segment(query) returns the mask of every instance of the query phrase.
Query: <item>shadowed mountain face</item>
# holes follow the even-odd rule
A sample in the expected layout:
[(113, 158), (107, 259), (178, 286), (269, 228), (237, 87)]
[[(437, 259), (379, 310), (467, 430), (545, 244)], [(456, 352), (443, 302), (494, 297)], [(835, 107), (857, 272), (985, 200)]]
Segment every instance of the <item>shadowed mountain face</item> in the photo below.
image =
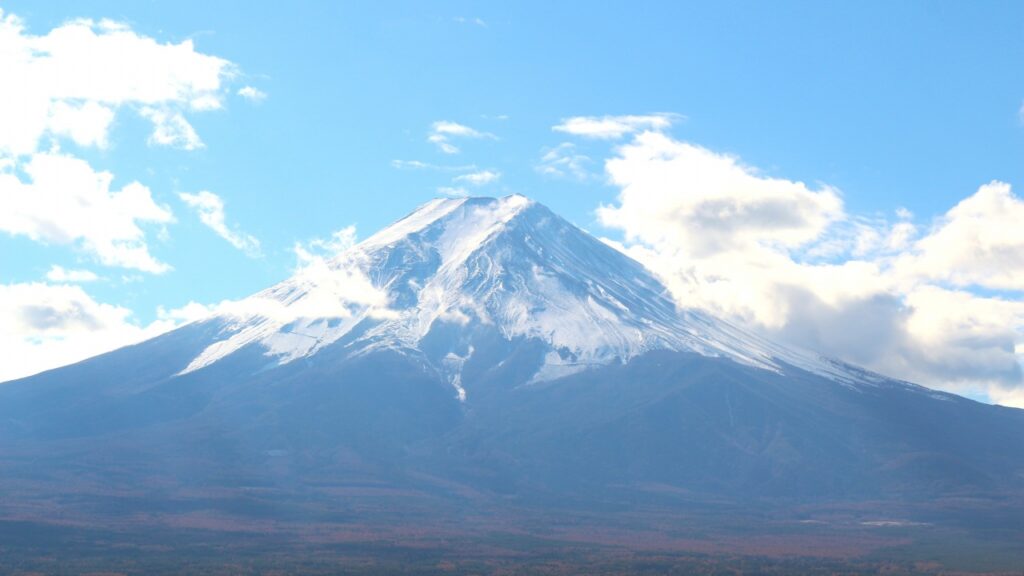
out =
[(187, 528), (229, 533), (248, 530), (306, 535), (353, 529), (399, 537), (523, 531), (576, 541), (613, 543), (646, 530), (690, 540), (695, 518), (709, 540), (790, 530), (798, 540), (809, 522), (817, 532), (877, 526), (931, 527), (963, 544), (962, 534), (1019, 538), (1024, 512), (1024, 411), (991, 406), (894, 380), (771, 342), (696, 310), (679, 310), (659, 282), (640, 265), (525, 198), (436, 200), (341, 255), (200, 321), (146, 342), (0, 387), (0, 521), (120, 527), (140, 532)]

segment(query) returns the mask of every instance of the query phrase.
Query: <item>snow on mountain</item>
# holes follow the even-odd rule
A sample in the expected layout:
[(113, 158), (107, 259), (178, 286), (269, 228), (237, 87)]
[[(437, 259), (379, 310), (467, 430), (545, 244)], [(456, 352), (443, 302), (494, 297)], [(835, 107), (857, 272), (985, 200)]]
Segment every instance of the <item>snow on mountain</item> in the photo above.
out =
[(221, 323), (221, 337), (189, 363), (182, 374), (202, 369), (246, 347), (259, 346), (271, 365), (281, 365), (314, 355), (344, 338), (343, 354), (357, 355), (384, 349), (423, 356), (421, 344), (430, 333), (443, 330), (448, 350), (432, 367), (446, 375), (462, 401), (467, 396), (461, 382), (462, 365), (474, 354), (474, 338), (483, 332), (495, 331), (507, 340), (532, 339), (543, 341), (548, 351), (532, 382), (550, 380), (595, 366), (622, 363), (651, 350), (666, 349), (728, 358), (740, 363), (778, 372), (790, 364), (847, 384), (870, 384), (884, 379), (836, 361), (773, 344), (749, 332), (697, 310), (679, 310), (663, 285), (638, 263), (521, 195), (499, 198), (436, 199), (329, 261), (313, 263), (282, 283), (220, 309), (214, 320)]

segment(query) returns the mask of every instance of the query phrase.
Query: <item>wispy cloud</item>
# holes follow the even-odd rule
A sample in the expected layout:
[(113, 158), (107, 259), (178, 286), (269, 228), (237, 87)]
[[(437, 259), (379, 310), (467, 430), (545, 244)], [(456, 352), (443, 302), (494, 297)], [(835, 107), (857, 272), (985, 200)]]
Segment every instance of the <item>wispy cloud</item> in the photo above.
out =
[(432, 124), (431, 129), (428, 134), (427, 140), (437, 146), (443, 153), (450, 154), (456, 154), (460, 152), (460, 149), (452, 143), (452, 139), (496, 139), (497, 137), (493, 134), (480, 131), (465, 125), (450, 121), (437, 121)]
[(489, 170), (482, 170), (482, 171), (465, 174), (457, 176), (452, 180), (455, 182), (469, 184), (475, 186), (479, 186), (491, 183), (497, 181), (501, 176), (500, 172)]
[(194, 150), (204, 148), (204, 144), (192, 126), (181, 112), (165, 108), (143, 107), (139, 113), (153, 123), (153, 130), (149, 139), (150, 144), (173, 147), (188, 150)]
[(65, 283), (77, 283), (94, 282), (100, 278), (92, 271), (81, 269), (67, 269), (54, 264), (46, 274), (46, 279), (52, 282)]
[(458, 23), (463, 24), (473, 25), (484, 28), (488, 28), (488, 24), (482, 18), (478, 17), (470, 17), (457, 16), (453, 20)]
[(451, 187), (443, 186), (437, 188), (437, 192), (443, 195), (451, 197), (465, 197), (469, 195), (469, 191), (463, 187)]
[(306, 242), (296, 242), (293, 249), (299, 263), (300, 267), (319, 260), (326, 260), (332, 258), (353, 247), (357, 241), (357, 229), (353, 224), (336, 231), (326, 238), (315, 238)]
[(391, 161), (391, 166), (396, 169), (403, 170), (422, 170), (442, 172), (468, 172), (477, 170), (477, 166), (473, 164), (459, 165), (441, 165), (415, 160), (403, 160), (397, 159)]
[(224, 201), (214, 193), (207, 191), (201, 191), (194, 194), (180, 192), (179, 197), (188, 206), (196, 211), (201, 222), (237, 249), (241, 250), (251, 257), (260, 257), (260, 243), (255, 237), (242, 232), (230, 229), (226, 223), (225, 206)]
[(237, 94), (248, 101), (255, 103), (261, 102), (267, 98), (267, 94), (261, 90), (248, 85), (241, 88), (237, 91)]
[(551, 128), (555, 131), (587, 138), (611, 140), (621, 138), (626, 135), (646, 130), (662, 131), (670, 127), (676, 122), (682, 119), (681, 115), (670, 113), (656, 113), (658, 114), (639, 115), (601, 116), (602, 117), (586, 116), (571, 117), (564, 119), (557, 125)]
[(586, 167), (593, 162), (590, 157), (577, 152), (575, 144), (567, 141), (552, 148), (544, 149), (540, 163), (536, 166), (536, 170), (543, 175), (558, 177), (569, 177), (579, 180), (585, 180), (591, 176)]

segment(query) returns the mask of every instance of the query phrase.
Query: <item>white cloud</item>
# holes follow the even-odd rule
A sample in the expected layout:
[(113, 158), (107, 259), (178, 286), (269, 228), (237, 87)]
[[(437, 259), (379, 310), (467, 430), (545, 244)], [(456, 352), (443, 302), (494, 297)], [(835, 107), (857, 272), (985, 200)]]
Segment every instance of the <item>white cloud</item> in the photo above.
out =
[(390, 162), (392, 167), (400, 170), (411, 169), (417, 170), (430, 169), (435, 166), (418, 160), (399, 160), (397, 159)]
[(256, 103), (261, 102), (267, 98), (267, 94), (264, 92), (254, 87), (246, 85), (238, 90), (237, 94), (247, 100)]
[(456, 198), (469, 196), (469, 191), (463, 187), (447, 187), (443, 186), (437, 188), (437, 192), (445, 196), (454, 197)]
[(454, 181), (468, 184), (475, 186), (479, 186), (491, 183), (497, 181), (501, 176), (500, 172), (489, 170), (483, 170), (478, 172), (474, 172), (457, 176), (454, 179)]
[(358, 311), (364, 311), (373, 318), (392, 317), (386, 293), (375, 286), (364, 271), (364, 255), (349, 250), (355, 242), (355, 229), (350, 227), (338, 231), (330, 237), (295, 245), (299, 263), (293, 280), (302, 288), (301, 297), (286, 304), (280, 300), (259, 295), (237, 301), (226, 301), (210, 306), (192, 302), (175, 309), (157, 308), (156, 320), (148, 324), (139, 323), (128, 308), (96, 301), (79, 286), (68, 284), (55, 285), (41, 282), (0, 284), (0, 322), (5, 328), (0, 334), (0, 348), (5, 351), (5, 361), (0, 364), (0, 382), (31, 375), (149, 339), (190, 322), (218, 314), (248, 317), (259, 316), (274, 324), (282, 325), (302, 318), (347, 317)]
[(1023, 125), (1024, 123), (1024, 102), (1022, 102), (1021, 106), (1018, 111), (1018, 119)]
[(476, 17), (464, 17), (460, 16), (454, 18), (454, 21), (461, 24), (470, 24), (478, 26), (484, 28), (488, 27), (487, 23), (482, 18)]
[(226, 223), (225, 206), (224, 201), (214, 193), (207, 191), (201, 191), (197, 193), (179, 193), (179, 198), (198, 213), (200, 221), (233, 246), (238, 249), (253, 257), (260, 256), (260, 243), (255, 237), (239, 231), (230, 229)]
[(923, 231), (907, 210), (897, 209), (895, 220), (857, 217), (845, 212), (838, 192), (824, 184), (813, 188), (799, 182), (765, 176), (731, 157), (651, 132), (639, 134), (605, 163), (609, 179), (621, 189), (617, 204), (598, 208), (598, 217), (604, 224), (622, 230), (626, 241), (618, 246), (659, 273), (682, 306), (702, 308), (731, 319), (758, 327), (769, 335), (886, 373), (930, 386), (1024, 407), (1024, 303), (1017, 299), (972, 292), (962, 288), (977, 287), (989, 290), (1024, 290), (1024, 203), (1003, 183), (986, 184)]
[[(266, 337), (281, 331), (284, 325), (318, 323), (325, 318), (338, 319), (358, 317), (395, 318), (398, 312), (390, 309), (388, 294), (384, 289), (376, 286), (367, 273), (371, 260), (355, 245), (356, 231), (352, 225), (337, 231), (327, 238), (295, 243), (294, 249), (297, 259), (295, 274), (287, 282), (288, 298), (265, 291), (238, 301), (224, 301), (212, 308), (213, 313), (238, 321), (241, 328), (227, 339), (209, 346), (185, 368), (184, 372), (189, 372), (210, 364), (250, 343), (261, 340), (265, 343), (272, 343)], [(294, 348), (287, 346), (283, 352), (294, 360)]]
[[(45, 243), (71, 245), (93, 256), (102, 264), (158, 273), (171, 269), (150, 253), (143, 227), (148, 224), (161, 227), (174, 221), (171, 210), (155, 201), (147, 187), (135, 181), (113, 188), (114, 175), (60, 150), (67, 141), (81, 147), (109, 148), (119, 112), (137, 113), (155, 125), (149, 143), (195, 149), (203, 145), (185, 114), (222, 108), (227, 82), (234, 76), (234, 66), (224, 59), (197, 52), (191, 40), (166, 44), (133, 32), (128, 25), (107, 20), (73, 20), (40, 35), (30, 33), (18, 17), (0, 10), (0, 203), (0, 231)], [(48, 282), (0, 284), (0, 346), (7, 354), (0, 366), (0, 381), (79, 360), (155, 336), (209, 310), (195, 302), (175, 310), (158, 310), (158, 319), (146, 326), (136, 321), (128, 308), (96, 301), (75, 283), (98, 279), (90, 270), (69, 270), (55, 265), (47, 273)], [(137, 274), (123, 277), (126, 282), (140, 278)]]
[(164, 146), (169, 146), (186, 150), (196, 150), (205, 146), (191, 125), (180, 112), (164, 109), (158, 109), (150, 107), (146, 107), (140, 110), (140, 114), (153, 123), (153, 131), (149, 138), (149, 143)]
[(468, 172), (477, 170), (477, 166), (472, 164), (464, 165), (442, 165), (429, 163), (417, 160), (400, 160), (396, 159), (391, 161), (391, 166), (396, 169), (401, 170), (425, 170), (441, 172)]
[(456, 154), (460, 152), (460, 149), (456, 146), (448, 142), (447, 137), (441, 135), (433, 134), (428, 136), (428, 140), (436, 145), (439, 149), (441, 151), (446, 154)]
[(961, 287), (980, 286), (997, 289), (1024, 291), (1024, 201), (1013, 194), (1009, 185), (1001, 182), (993, 182), (983, 186), (973, 195), (963, 200), (948, 212), (928, 235), (917, 243), (915, 252), (907, 256), (901, 263), (916, 273), (933, 279), (944, 280)]
[(437, 146), (443, 153), (450, 154), (455, 154), (460, 152), (459, 148), (450, 142), (453, 138), (474, 139), (496, 139), (495, 135), (486, 132), (482, 132), (468, 126), (449, 121), (437, 121), (432, 124), (427, 140)]
[(109, 107), (93, 102), (86, 102), (78, 106), (62, 101), (58, 101), (51, 106), (48, 128), (53, 134), (68, 137), (81, 146), (95, 146), (99, 148), (106, 148), (108, 143), (108, 136), (109, 127), (114, 118), (114, 111)]
[(383, 317), (390, 314), (387, 292), (375, 286), (365, 271), (365, 255), (355, 249), (358, 231), (351, 225), (334, 232), (330, 237), (295, 243), (294, 250), (298, 265), (293, 278), (305, 288), (301, 299), (284, 305), (280, 300), (256, 297), (234, 302), (225, 302), (217, 307), (218, 312), (228, 313), (242, 316), (259, 315), (277, 322), (287, 323), (302, 318), (347, 317), (352, 315), (354, 307), (364, 307), (370, 309), (372, 316)]
[(661, 114), (590, 117), (582, 116), (563, 119), (561, 123), (553, 127), (554, 131), (561, 132), (586, 138), (603, 139), (607, 140), (618, 139), (626, 135), (648, 130), (659, 131), (666, 129), (682, 117), (676, 114), (660, 113)]
[(189, 108), (194, 111), (206, 111), (219, 110), (223, 108), (223, 103), (219, 97), (211, 94), (204, 94), (192, 99), (189, 103)]
[(492, 137), (491, 135), (476, 130), (470, 127), (450, 121), (438, 121), (433, 123), (432, 128), (432, 133), (441, 134), (449, 136), (458, 136), (472, 138)]
[(233, 74), (233, 66), (226, 60), (197, 52), (191, 40), (164, 44), (137, 34), (125, 25), (109, 21), (73, 20), (53, 29), (44, 35), (29, 34), (20, 18), (0, 11), (0, 67), (3, 71), (4, 87), (0, 94), (0, 157), (32, 154), (38, 149), (40, 140), (47, 134), (69, 137), (81, 145), (105, 146), (115, 109), (125, 105), (137, 105), (154, 109), (187, 108), (191, 102), (203, 102), (202, 110), (219, 106), (224, 81)]
[(597, 212), (603, 224), (625, 230), (628, 239), (654, 245), (669, 243), (688, 254), (700, 257), (741, 247), (761, 245), (801, 246), (817, 238), (829, 224), (842, 216), (842, 201), (835, 190), (826, 186), (814, 190), (799, 182), (761, 176), (732, 157), (672, 139), (662, 134), (647, 132), (637, 136), (633, 142), (620, 148), (617, 157), (607, 161), (606, 168), (612, 183), (620, 187), (620, 205), (601, 207)]
[(102, 264), (158, 273), (168, 271), (170, 267), (154, 258), (149, 252), (140, 223), (168, 224), (174, 220), (170, 209), (154, 202), (149, 189), (137, 182), (126, 184), (119, 190), (111, 190), (113, 175), (108, 172), (96, 172), (83, 160), (62, 154), (42, 153), (33, 155), (22, 168), (27, 178), (24, 182), (15, 173), (0, 173), (0, 231), (51, 244), (73, 244), (97, 257)]
[(1014, 349), (1023, 341), (1021, 333), (1024, 328), (1024, 302), (994, 297), (981, 297), (965, 291), (951, 290), (929, 285), (921, 285), (907, 294), (903, 302), (911, 309), (904, 328), (915, 348), (906, 365), (899, 368), (927, 379), (931, 373), (942, 373), (945, 381), (960, 385), (973, 385), (979, 382), (987, 383), (998, 392), (1002, 389), (1020, 387), (1021, 365)]
[(41, 371), (72, 363), (153, 337), (181, 325), (195, 312), (195, 305), (191, 303), (182, 309), (163, 312), (158, 320), (148, 325), (137, 324), (130, 309), (96, 301), (79, 286), (35, 282), (31, 283), (0, 284), (0, 322), (5, 328), (0, 334), (0, 347), (5, 353), (4, 362), (0, 362), (0, 382), (31, 375)]
[(158, 325), (161, 330), (168, 329), (206, 318), (215, 312), (216, 308), (191, 301), (179, 308), (169, 310), (162, 306), (157, 306), (157, 315)]
[(77, 283), (92, 282), (100, 279), (94, 272), (82, 269), (77, 270), (73, 269), (67, 269), (54, 264), (46, 274), (46, 279), (52, 282), (63, 283)]
[(134, 33), (128, 25), (107, 20), (72, 20), (38, 36), (29, 32), (18, 17), (0, 10), (0, 67), (3, 83), (0, 97), (0, 230), (50, 244), (73, 244), (96, 256), (104, 264), (160, 273), (170, 268), (151, 255), (140, 223), (165, 224), (174, 221), (170, 211), (154, 202), (149, 189), (136, 181), (111, 191), (113, 175), (59, 150), (59, 144), (70, 141), (81, 147), (107, 148), (117, 115), (122, 110), (135, 111), (155, 125), (149, 143), (193, 150), (203, 145), (184, 113), (221, 108), (224, 85), (234, 74), (234, 66), (226, 60), (197, 52), (191, 40), (168, 44)]
[(297, 242), (294, 246), (293, 250), (301, 267), (321, 259), (329, 259), (337, 256), (353, 247), (356, 243), (357, 233), (355, 226), (351, 225), (332, 233), (327, 239), (318, 238), (305, 242)]
[(568, 142), (564, 142), (554, 147), (543, 150), (543, 155), (540, 162), (536, 168), (539, 173), (549, 176), (560, 177), (570, 177), (582, 181), (590, 177), (587, 167), (593, 161), (587, 156), (577, 152), (575, 144)]

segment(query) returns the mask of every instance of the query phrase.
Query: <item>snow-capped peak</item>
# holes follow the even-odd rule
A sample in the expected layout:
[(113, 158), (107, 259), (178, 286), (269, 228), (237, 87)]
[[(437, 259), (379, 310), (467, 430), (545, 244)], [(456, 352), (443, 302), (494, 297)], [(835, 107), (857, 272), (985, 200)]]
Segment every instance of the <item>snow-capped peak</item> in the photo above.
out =
[(216, 318), (222, 325), (222, 337), (189, 363), (182, 373), (201, 369), (246, 347), (257, 346), (277, 365), (326, 352), (353, 356), (385, 349), (416, 355), (448, 378), (461, 400), (467, 398), (461, 371), (480, 339), (496, 336), (509, 342), (540, 341), (547, 351), (532, 381), (549, 380), (600, 365), (625, 361), (651, 350), (664, 349), (727, 357), (743, 364), (779, 371), (783, 362), (833, 376), (846, 373), (815, 357), (776, 346), (736, 327), (695, 310), (679, 310), (661, 283), (638, 263), (521, 195), (498, 198), (436, 199), (316, 268), (307, 268), (278, 285), (239, 302)]
[(497, 199), (484, 197), (440, 198), (429, 201), (402, 219), (372, 235), (359, 245), (360, 250), (369, 251), (385, 247), (405, 238), (419, 233), (442, 220), (452, 224), (452, 231), (445, 246), (447, 255), (460, 251), (459, 247), (468, 247), (474, 241), (483, 240), (481, 236), (493, 231), (499, 226), (506, 223), (522, 210), (534, 203), (526, 197), (516, 194)]

